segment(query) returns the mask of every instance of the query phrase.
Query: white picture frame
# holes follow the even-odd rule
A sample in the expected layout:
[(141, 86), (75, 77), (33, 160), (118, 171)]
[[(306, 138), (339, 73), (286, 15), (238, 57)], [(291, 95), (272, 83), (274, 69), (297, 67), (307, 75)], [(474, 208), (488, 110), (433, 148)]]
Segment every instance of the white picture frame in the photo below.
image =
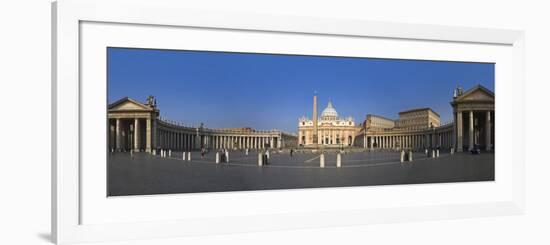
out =
[[(524, 210), (524, 108), (524, 32), (517, 30), (506, 30), (366, 21), (329, 19), (293, 16), (273, 16), (251, 13), (197, 11), (186, 9), (185, 3), (174, 1), (169, 2), (140, 0), (128, 2), (82, 0), (84, 1), (64, 0), (52, 4), (52, 64), (52, 190), (52, 237), (57, 244), (65, 243), (159, 238), (206, 234), (215, 234), (361, 224), (376, 224), (380, 223), (521, 214)], [(82, 33), (81, 24), (85, 23), (113, 23), (148, 26), (180, 27), (202, 29), (275, 33), (288, 33), (300, 35), (312, 35), (321, 37), (376, 38), (398, 40), (412, 40), (489, 45), (505, 45), (511, 49), (512, 79), (505, 85), (514, 92), (514, 103), (505, 111), (516, 115), (506, 126), (514, 152), (508, 152), (507, 159), (496, 157), (497, 162), (506, 160), (512, 163), (504, 194), (490, 201), (480, 202), (464, 201), (434, 205), (401, 205), (396, 207), (319, 210), (308, 212), (274, 212), (254, 215), (197, 217), (190, 219), (161, 220), (152, 222), (127, 221), (86, 224), (82, 222), (83, 195), (82, 182), (83, 172), (81, 150), (82, 111), (80, 82)], [(176, 196), (168, 195), (154, 201), (167, 202)], [(285, 195), (280, 192), (264, 194), (244, 194), (240, 195)], [(318, 192), (335, 194), (335, 190), (312, 190)], [(498, 100), (506, 100), (504, 93)]]

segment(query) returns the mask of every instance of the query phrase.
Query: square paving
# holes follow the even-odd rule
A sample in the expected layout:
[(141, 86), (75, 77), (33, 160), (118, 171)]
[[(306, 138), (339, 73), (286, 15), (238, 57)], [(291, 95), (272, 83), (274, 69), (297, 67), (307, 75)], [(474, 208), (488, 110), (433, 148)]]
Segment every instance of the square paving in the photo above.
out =
[(457, 153), (453, 155), (443, 151), (438, 159), (426, 157), (423, 152), (414, 152), (412, 162), (400, 162), (400, 153), (393, 151), (367, 151), (342, 154), (342, 167), (336, 168), (336, 153), (325, 153), (325, 168), (319, 168), (319, 153), (295, 153), (292, 157), (287, 153), (271, 151), (269, 165), (258, 166), (258, 153), (251, 150), (247, 156), (245, 151), (230, 151), (229, 156), (229, 163), (215, 163), (215, 152), (208, 152), (202, 160), (199, 152), (192, 152), (191, 161), (183, 161), (182, 152), (172, 152), (171, 157), (162, 157), (145, 153), (110, 153), (108, 159), (108, 196), (185, 193), (235, 191), (330, 187), (338, 187), (453, 182), (478, 181), (494, 181), (494, 154), (482, 152), (479, 156), (466, 153)]

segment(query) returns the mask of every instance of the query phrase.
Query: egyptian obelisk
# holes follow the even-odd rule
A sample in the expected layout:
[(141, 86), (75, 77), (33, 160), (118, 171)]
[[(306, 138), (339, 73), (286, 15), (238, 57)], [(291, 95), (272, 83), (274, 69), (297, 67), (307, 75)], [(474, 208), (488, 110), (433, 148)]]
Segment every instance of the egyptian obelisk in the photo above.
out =
[(313, 127), (314, 125), (313, 132), (313, 146), (316, 147), (317, 147), (318, 141), (318, 124), (317, 105), (317, 95), (315, 91), (313, 99)]

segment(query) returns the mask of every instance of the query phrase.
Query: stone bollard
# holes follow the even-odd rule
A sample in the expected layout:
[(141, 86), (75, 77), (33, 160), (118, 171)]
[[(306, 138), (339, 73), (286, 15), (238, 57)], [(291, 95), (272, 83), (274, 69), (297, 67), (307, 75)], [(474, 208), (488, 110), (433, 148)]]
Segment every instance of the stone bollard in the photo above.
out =
[(432, 150), (432, 158), (435, 158), (435, 150)]
[(171, 157), (171, 149), (169, 149), (168, 152), (168, 157)]
[(268, 149), (266, 152), (267, 159), (270, 159), (270, 152)]
[(401, 163), (404, 162), (404, 157), (405, 153), (403, 149), (400, 154), (400, 161)]
[(320, 167), (323, 168), (325, 167), (325, 157), (323, 152), (320, 156)]
[(409, 157), (408, 161), (412, 162), (413, 160), (413, 154), (411, 149), (409, 152)]
[(263, 158), (262, 153), (258, 153), (258, 166), (262, 166), (263, 164)]
[(186, 152), (182, 152), (182, 160), (185, 161), (186, 159)]
[(245, 153), (248, 157), (249, 150), (247, 149), (249, 148), (246, 148)]
[(191, 152), (188, 152), (188, 155), (187, 160), (190, 161), (191, 161)]
[(341, 155), (339, 152), (337, 155), (337, 166), (338, 168), (341, 167)]
[(229, 163), (229, 153), (227, 150), (225, 153), (225, 162), (228, 163)]
[(153, 149), (152, 153), (154, 154), (152, 155), (156, 155), (156, 149)]
[(220, 160), (220, 156), (219, 152), (216, 152), (216, 159), (215, 157), (216, 164), (219, 164)]
[(425, 149), (425, 156), (428, 157), (429, 157), (428, 149)]
[(454, 153), (454, 148), (451, 148), (451, 152), (450, 152), (452, 156)]
[(436, 157), (439, 158), (439, 149), (437, 149), (436, 152)]
[(159, 154), (161, 158), (165, 156), (163, 156), (163, 151), (164, 150), (160, 149)]

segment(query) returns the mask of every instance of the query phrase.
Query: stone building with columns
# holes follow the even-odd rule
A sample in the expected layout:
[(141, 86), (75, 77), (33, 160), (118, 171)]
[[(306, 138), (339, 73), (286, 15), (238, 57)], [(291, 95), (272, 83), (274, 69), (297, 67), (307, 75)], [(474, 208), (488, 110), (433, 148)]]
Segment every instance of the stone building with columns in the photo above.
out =
[(249, 128), (237, 128), (219, 129), (207, 128), (202, 125), (198, 127), (189, 126), (159, 117), (159, 110), (153, 97), (151, 95), (145, 103), (126, 97), (108, 105), (108, 148), (113, 151), (142, 151), (151, 152), (156, 149), (169, 149), (177, 151), (188, 151), (204, 149), (256, 149), (279, 148), (296, 147), (297, 139), (296, 135), (278, 130), (256, 130)]
[(460, 87), (455, 90), (451, 105), (453, 109), (455, 125), (453, 129), (456, 135), (456, 140), (454, 144), (458, 152), (466, 150), (471, 150), (477, 147), (490, 151), (494, 149), (494, 105), (495, 101), (494, 93), (481, 85), (479, 85), (465, 92)]
[(314, 94), (314, 106), (313, 113), (314, 117), (313, 119), (309, 119), (304, 116), (298, 119), (298, 134), (299, 146), (306, 147), (313, 147), (317, 146), (330, 147), (353, 146), (356, 134), (359, 129), (356, 125), (352, 117), (340, 118), (331, 101), (329, 101), (327, 107), (322, 112), (320, 118), (316, 118), (317, 112), (316, 106), (317, 96)]
[(494, 149), (494, 93), (481, 85), (477, 85), (465, 92), (459, 87), (455, 89), (451, 104), (453, 110), (454, 118), (452, 122), (440, 125), (438, 114), (429, 108), (414, 109), (399, 113), (400, 118), (396, 121), (395, 128), (383, 127), (369, 127), (368, 116), (356, 137), (355, 146), (371, 149), (414, 149), (418, 150), (428, 148), (439, 147), (445, 149), (453, 148), (458, 152), (474, 149), (476, 147), (490, 151)]

